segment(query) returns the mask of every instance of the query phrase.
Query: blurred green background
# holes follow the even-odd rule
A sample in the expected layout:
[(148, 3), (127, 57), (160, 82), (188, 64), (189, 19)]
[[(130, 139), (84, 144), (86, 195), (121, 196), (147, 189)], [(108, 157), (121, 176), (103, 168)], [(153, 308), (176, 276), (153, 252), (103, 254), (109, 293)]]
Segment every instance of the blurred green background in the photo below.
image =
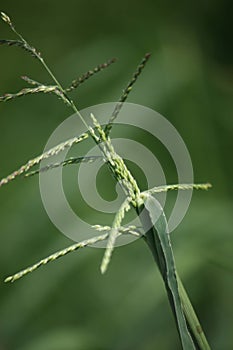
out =
[[(232, 249), (233, 239), (232, 204), (233, 94), (232, 79), (233, 75), (232, 22), (232, 1), (222, 1), (121, 1), (36, 1), (22, 0), (18, 2), (1, 2), (1, 10), (9, 14), (18, 28), (32, 44), (39, 49), (60, 80), (67, 84), (80, 74), (112, 57), (120, 58), (117, 63), (89, 81), (73, 94), (80, 109), (95, 104), (116, 100), (145, 52), (152, 52), (152, 57), (130, 96), (129, 101), (153, 108), (170, 120), (183, 137), (192, 158), (196, 182), (210, 181), (213, 185), (212, 191), (195, 193), (188, 213), (182, 223), (172, 234), (172, 238), (177, 265), (213, 349), (229, 350), (233, 348), (233, 278)], [(116, 249), (108, 273), (102, 277), (99, 271), (103, 250), (88, 248), (65, 257), (37, 271), (12, 285), (5, 285), (3, 281), (5, 277), (53, 252), (72, 243), (51, 224), (41, 202), (37, 177), (24, 180), (20, 179), (0, 189), (0, 350), (125, 350), (180, 349), (179, 341), (161, 280), (149, 251), (143, 242), (139, 240), (129, 245)], [(54, 96), (30, 96), (0, 105), (1, 124), (0, 131), (0, 178), (5, 176), (29, 159), (41, 152), (48, 138), (57, 125), (71, 113)], [(49, 82), (47, 75), (33, 58), (16, 48), (0, 47), (0, 94), (17, 91), (26, 85), (18, 78), (25, 74), (37, 80)], [(160, 159), (169, 183), (176, 183), (176, 174), (172, 166)], [(1, 21), (0, 28), (1, 38), (14, 38), (8, 27)]]

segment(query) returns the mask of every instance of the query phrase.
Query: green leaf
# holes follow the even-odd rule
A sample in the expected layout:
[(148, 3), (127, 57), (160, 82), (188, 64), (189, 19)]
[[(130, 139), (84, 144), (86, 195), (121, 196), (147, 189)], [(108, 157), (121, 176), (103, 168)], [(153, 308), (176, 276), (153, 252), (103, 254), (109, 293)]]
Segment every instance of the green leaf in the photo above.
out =
[(148, 196), (145, 201), (145, 205), (140, 214), (140, 218), (144, 227), (147, 230), (145, 238), (150, 248), (157, 263), (165, 284), (170, 303), (174, 314), (179, 334), (183, 349), (188, 350), (192, 350), (196, 349), (188, 329), (180, 298), (176, 274), (176, 269), (170, 239), (167, 228), (167, 223), (165, 215), (162, 208), (156, 199), (151, 196)]

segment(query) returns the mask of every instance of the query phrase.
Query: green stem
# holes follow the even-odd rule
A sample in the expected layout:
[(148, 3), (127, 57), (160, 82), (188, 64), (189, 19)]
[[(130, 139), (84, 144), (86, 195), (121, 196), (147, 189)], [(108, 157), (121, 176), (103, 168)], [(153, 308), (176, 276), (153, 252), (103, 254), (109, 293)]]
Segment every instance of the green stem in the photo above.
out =
[[(77, 108), (73, 101), (69, 99), (64, 88), (63, 88), (61, 84), (55, 76), (49, 67), (46, 63), (44, 59), (35, 51), (34, 54), (43, 66), (44, 68), (55, 83), (61, 91), (65, 97), (68, 104), (79, 117), (83, 123), (87, 128), (89, 130), (90, 128), (86, 122)], [(29, 47), (31, 47), (31, 46), (24, 38), (21, 34), (16, 31), (15, 27), (11, 24), (11, 27), (14, 32), (20, 39), (22, 41)]]
[(89, 127), (88, 125), (77, 108), (73, 101), (69, 99), (66, 95), (66, 93), (64, 89), (51, 70), (46, 63), (43, 58), (41, 58), (38, 54), (37, 57), (41, 63), (52, 79), (59, 88), (63, 93), (69, 103), (70, 106), (73, 110), (79, 117), (83, 123), (87, 128), (89, 131)]

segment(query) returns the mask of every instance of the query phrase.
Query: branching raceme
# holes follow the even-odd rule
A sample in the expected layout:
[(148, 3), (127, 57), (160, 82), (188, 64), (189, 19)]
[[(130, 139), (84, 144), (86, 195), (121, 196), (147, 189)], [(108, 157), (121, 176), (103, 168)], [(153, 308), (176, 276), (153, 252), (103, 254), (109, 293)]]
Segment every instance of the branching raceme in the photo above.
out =
[[(77, 114), (87, 128), (87, 132), (79, 136), (66, 141), (54, 147), (48, 151), (29, 161), (11, 174), (0, 181), (0, 187), (10, 182), (20, 175), (29, 176), (58, 167), (85, 162), (91, 162), (101, 158), (108, 166), (111, 172), (124, 191), (126, 198), (116, 214), (112, 226), (93, 225), (93, 229), (99, 232), (97, 236), (72, 245), (41, 260), (37, 263), (5, 279), (5, 282), (13, 282), (42, 266), (80, 248), (86, 247), (102, 241), (106, 241), (106, 250), (101, 265), (102, 274), (107, 270), (117, 238), (122, 235), (127, 234), (143, 237), (151, 251), (162, 276), (176, 324), (183, 349), (210, 349), (197, 317), (176, 270), (166, 219), (163, 211), (153, 196), (157, 193), (172, 190), (209, 189), (211, 184), (183, 184), (160, 186), (141, 192), (134, 177), (130, 172), (121, 156), (116, 153), (109, 136), (114, 122), (129, 94), (134, 84), (148, 61), (150, 54), (146, 54), (122, 94), (105, 128), (101, 126), (95, 116), (91, 115), (93, 125), (89, 126), (81, 115), (73, 101), (68, 94), (91, 77), (114, 63), (115, 58), (103, 63), (74, 80), (69, 87), (63, 88), (51, 71), (38, 51), (27, 42), (16, 30), (10, 18), (5, 13), (1, 12), (1, 17), (10, 27), (17, 36), (17, 40), (0, 40), (0, 44), (19, 47), (32, 55), (43, 65), (53, 82), (52, 86), (44, 84), (25, 76), (21, 78), (32, 86), (23, 89), (17, 93), (11, 94), (6, 94), (0, 98), (0, 102), (8, 101), (24, 95), (39, 93), (53, 93)], [(101, 150), (102, 156), (82, 157), (71, 158), (59, 163), (53, 163), (43, 168), (32, 170), (33, 167), (40, 164), (42, 160), (51, 158), (66, 149), (85, 140), (91, 137)], [(122, 226), (122, 222), (129, 209), (135, 210), (141, 222), (141, 227), (129, 226)], [(157, 220), (153, 219), (157, 213)]]

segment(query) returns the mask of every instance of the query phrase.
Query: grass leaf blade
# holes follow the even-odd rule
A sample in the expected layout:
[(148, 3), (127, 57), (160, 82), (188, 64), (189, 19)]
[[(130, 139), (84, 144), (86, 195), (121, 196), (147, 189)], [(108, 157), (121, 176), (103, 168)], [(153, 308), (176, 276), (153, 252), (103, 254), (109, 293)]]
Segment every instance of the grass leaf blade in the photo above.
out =
[[(148, 196), (145, 202), (145, 206), (141, 214), (142, 222), (146, 228), (150, 227), (149, 232), (147, 229), (146, 239), (155, 259), (157, 263), (165, 284), (168, 296), (175, 318), (182, 346), (184, 350), (195, 350), (195, 346), (187, 326), (180, 298), (177, 280), (176, 277), (176, 272), (175, 263), (169, 236), (167, 229), (167, 222), (163, 210), (157, 201), (152, 196)], [(144, 222), (146, 218), (147, 222)]]

